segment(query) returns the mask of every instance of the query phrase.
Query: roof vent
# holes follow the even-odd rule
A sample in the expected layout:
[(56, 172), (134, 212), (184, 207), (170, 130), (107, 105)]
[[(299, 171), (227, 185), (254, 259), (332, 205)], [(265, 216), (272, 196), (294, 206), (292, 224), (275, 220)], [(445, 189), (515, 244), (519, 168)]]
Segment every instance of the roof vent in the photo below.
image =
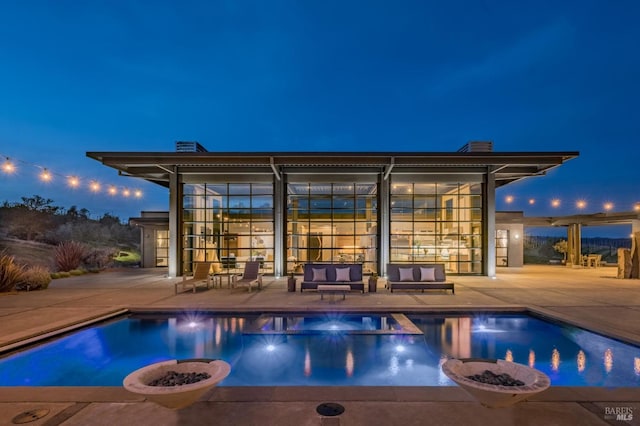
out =
[(195, 141), (176, 141), (176, 152), (208, 152), (207, 149), (202, 146), (199, 142)]
[(459, 149), (457, 152), (493, 152), (493, 141), (470, 141)]

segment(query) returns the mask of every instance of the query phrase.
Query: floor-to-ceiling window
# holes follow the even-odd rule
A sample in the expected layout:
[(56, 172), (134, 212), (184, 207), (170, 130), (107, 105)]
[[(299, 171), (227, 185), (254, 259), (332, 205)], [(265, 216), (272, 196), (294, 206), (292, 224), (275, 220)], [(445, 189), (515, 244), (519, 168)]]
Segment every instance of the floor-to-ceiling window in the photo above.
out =
[(349, 263), (362, 263), (364, 272), (377, 271), (377, 185), (372, 183), (290, 183), (287, 186), (287, 240), (286, 244), (287, 271), (300, 270), (300, 265), (309, 262)]
[(186, 272), (191, 270), (194, 261), (211, 261), (216, 271), (239, 268), (247, 260), (259, 260), (266, 272), (274, 269), (274, 218), (273, 183), (206, 183), (204, 184), (185, 184), (183, 188), (183, 267)]
[(166, 229), (155, 229), (155, 264), (157, 267), (164, 266), (168, 266), (169, 250), (169, 231)]
[(455, 273), (482, 273), (482, 183), (441, 182), (435, 183), (409, 183), (392, 181), (390, 192), (390, 260), (396, 263), (444, 263), (447, 271)]

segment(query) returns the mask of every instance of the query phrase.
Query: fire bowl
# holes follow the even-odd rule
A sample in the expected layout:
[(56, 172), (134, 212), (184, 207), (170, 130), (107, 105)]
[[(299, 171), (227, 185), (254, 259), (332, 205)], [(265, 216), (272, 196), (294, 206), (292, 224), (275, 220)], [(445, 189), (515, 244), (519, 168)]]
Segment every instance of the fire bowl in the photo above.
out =
[[(540, 371), (521, 364), (501, 360), (489, 359), (449, 359), (442, 366), (443, 372), (483, 405), (490, 408), (507, 407), (545, 390), (550, 386), (550, 380), (548, 376)], [(483, 383), (467, 378), (467, 376), (482, 374), (486, 369), (497, 375), (507, 373), (514, 379), (521, 381), (525, 385), (517, 386), (507, 386)]]
[[(143, 395), (149, 400), (167, 408), (174, 409), (184, 408), (192, 404), (202, 397), (230, 373), (230, 365), (223, 360), (199, 359), (189, 360), (172, 360), (152, 364), (139, 369), (126, 376), (123, 382), (124, 388), (133, 393)], [(208, 373), (210, 377), (195, 383), (173, 386), (149, 386), (148, 384), (157, 379), (164, 377), (170, 371), (181, 373)]]

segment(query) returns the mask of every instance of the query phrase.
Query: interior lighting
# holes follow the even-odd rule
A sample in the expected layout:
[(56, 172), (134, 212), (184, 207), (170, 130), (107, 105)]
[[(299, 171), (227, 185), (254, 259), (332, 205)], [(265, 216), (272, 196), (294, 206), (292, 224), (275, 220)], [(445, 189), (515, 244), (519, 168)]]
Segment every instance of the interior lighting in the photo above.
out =
[(68, 183), (71, 187), (75, 188), (79, 186), (79, 181), (78, 177), (74, 176), (70, 176), (68, 179)]
[(49, 182), (52, 180), (52, 176), (50, 172), (45, 168), (44, 168), (40, 174), (40, 179), (44, 182)]
[(560, 205), (561, 204), (559, 199), (553, 199), (551, 202), (551, 206), (555, 208), (559, 207)]
[(401, 353), (405, 351), (405, 346), (403, 345), (397, 345), (395, 348), (395, 350), (399, 353)]
[(270, 344), (266, 346), (266, 350), (269, 352), (273, 352), (275, 350), (275, 346), (272, 344)]
[(612, 210), (614, 206), (612, 202), (605, 202), (603, 205), (604, 210), (606, 211), (610, 211)]
[(505, 199), (506, 203), (510, 204), (511, 203), (514, 201), (514, 197), (510, 195), (506, 196)]

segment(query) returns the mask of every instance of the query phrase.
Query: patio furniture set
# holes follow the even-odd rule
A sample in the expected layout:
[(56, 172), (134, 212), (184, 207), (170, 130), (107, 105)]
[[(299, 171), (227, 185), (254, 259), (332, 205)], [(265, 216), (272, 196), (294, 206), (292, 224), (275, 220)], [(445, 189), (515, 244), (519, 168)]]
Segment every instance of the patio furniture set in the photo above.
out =
[[(345, 298), (347, 293), (353, 291), (365, 292), (365, 284), (363, 280), (362, 263), (349, 264), (304, 263), (303, 277), (300, 283), (300, 291), (309, 290), (316, 290), (324, 299), (324, 294), (340, 294)], [(390, 263), (387, 268), (388, 276), (386, 287), (390, 292), (397, 290), (449, 290), (455, 295), (454, 283), (447, 280), (444, 264), (396, 264)], [(192, 277), (183, 277), (183, 281), (175, 283), (175, 294), (181, 285), (183, 291), (190, 289), (195, 293), (198, 286), (204, 286), (208, 289), (217, 285), (222, 285), (223, 274), (218, 273), (210, 274), (211, 262), (195, 262)], [(246, 287), (250, 293), (255, 285), (259, 291), (262, 287), (262, 275), (259, 261), (246, 261), (243, 274), (227, 273), (229, 289)], [(288, 291), (296, 291), (296, 278), (290, 277), (288, 284)], [(369, 292), (376, 291), (376, 281), (369, 284)]]

